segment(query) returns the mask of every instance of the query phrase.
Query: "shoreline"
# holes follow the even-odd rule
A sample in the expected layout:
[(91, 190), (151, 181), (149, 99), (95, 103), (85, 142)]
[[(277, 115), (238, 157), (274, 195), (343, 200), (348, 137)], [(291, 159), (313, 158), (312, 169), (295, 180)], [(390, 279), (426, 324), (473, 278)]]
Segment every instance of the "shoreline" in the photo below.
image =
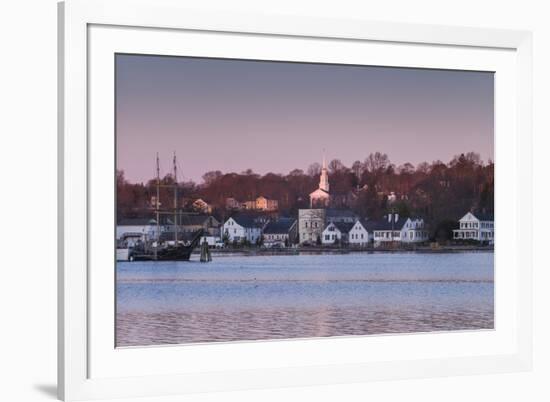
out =
[[(289, 256), (294, 255), (345, 254), (365, 253), (369, 254), (382, 253), (408, 253), (431, 254), (448, 254), (468, 252), (494, 252), (494, 246), (477, 247), (475, 246), (447, 246), (436, 248), (427, 247), (405, 248), (385, 248), (381, 247), (375, 248), (330, 248), (318, 247), (296, 248), (282, 248), (276, 249), (262, 248), (220, 249), (211, 249), (211, 253), (213, 257), (219, 257), (237, 255), (252, 256)], [(197, 255), (201, 253), (197, 249), (192, 255)]]

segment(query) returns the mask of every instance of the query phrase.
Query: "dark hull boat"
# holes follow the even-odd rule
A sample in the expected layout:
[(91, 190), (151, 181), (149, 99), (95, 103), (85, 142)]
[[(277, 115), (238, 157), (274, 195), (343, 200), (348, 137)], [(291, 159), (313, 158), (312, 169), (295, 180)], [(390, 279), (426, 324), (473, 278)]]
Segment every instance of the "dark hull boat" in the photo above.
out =
[(164, 247), (157, 250), (152, 249), (147, 252), (140, 250), (133, 250), (129, 257), (129, 261), (189, 261), (191, 255), (193, 251), (199, 244), (202, 234), (202, 230), (195, 233), (189, 244), (185, 245), (169, 246)]
[[(159, 159), (157, 154), (156, 164), (157, 180), (156, 187), (155, 210), (157, 228), (155, 241), (147, 241), (131, 249), (117, 249), (117, 260), (124, 261), (189, 261), (193, 251), (199, 244), (203, 233), (202, 229), (195, 232), (190, 239), (185, 237), (178, 229), (180, 214), (178, 210), (178, 193), (177, 170), (176, 156), (174, 152), (173, 167), (173, 183), (164, 186), (171, 187), (174, 189), (173, 211), (160, 211), (160, 189), (161, 185), (160, 176), (160, 168)], [(161, 233), (160, 228), (160, 215), (168, 214), (173, 216), (172, 230)], [(209, 254), (205, 261), (212, 260)], [(201, 256), (201, 262), (205, 259)]]

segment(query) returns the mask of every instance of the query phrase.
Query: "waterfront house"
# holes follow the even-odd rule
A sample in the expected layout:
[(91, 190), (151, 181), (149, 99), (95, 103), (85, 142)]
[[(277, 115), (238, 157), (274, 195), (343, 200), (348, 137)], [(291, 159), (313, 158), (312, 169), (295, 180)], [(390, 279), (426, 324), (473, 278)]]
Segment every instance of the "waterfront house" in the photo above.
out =
[(226, 237), (231, 242), (238, 242), (247, 241), (253, 244), (257, 242), (262, 235), (262, 231), (265, 225), (263, 221), (257, 219), (253, 216), (247, 215), (238, 215), (231, 217), (223, 224), (222, 231), (222, 237)]
[(178, 216), (179, 224), (179, 231), (188, 233), (192, 233), (197, 231), (201, 229), (206, 233), (211, 236), (220, 236), (220, 229), (221, 223), (214, 217), (209, 215), (199, 214), (183, 214)]
[(361, 247), (367, 246), (373, 238), (373, 234), (375, 225), (375, 222), (362, 219), (355, 222), (349, 232), (348, 244)]
[(264, 246), (269, 247), (282, 247), (293, 244), (297, 235), (297, 221), (293, 218), (279, 218), (279, 219), (268, 222), (263, 231), (264, 241)]
[(322, 233), (325, 227), (326, 217), (326, 209), (299, 209), (298, 214), (298, 231), (300, 244), (316, 244), (318, 240), (321, 241)]
[(329, 222), (323, 231), (321, 239), (323, 245), (329, 245), (337, 243), (347, 243), (349, 238), (349, 233), (355, 223), (343, 222)]
[(133, 239), (139, 239), (143, 241), (156, 238), (157, 234), (157, 224), (156, 220), (149, 218), (126, 218), (119, 221), (116, 228), (116, 238), (119, 240), (132, 238)]
[(469, 212), (459, 220), (459, 229), (453, 230), (453, 238), (456, 240), (472, 240), (482, 242), (486, 242), (490, 244), (494, 244), (494, 218), (492, 214), (475, 213)]
[(405, 218), (399, 217), (399, 214), (390, 214), (385, 218), (376, 222), (374, 225), (374, 231), (373, 238), (375, 246), (379, 246), (385, 243), (392, 243), (397, 242), (406, 244), (407, 243), (416, 243), (428, 241), (428, 232), (425, 227), (424, 220), (421, 218)]

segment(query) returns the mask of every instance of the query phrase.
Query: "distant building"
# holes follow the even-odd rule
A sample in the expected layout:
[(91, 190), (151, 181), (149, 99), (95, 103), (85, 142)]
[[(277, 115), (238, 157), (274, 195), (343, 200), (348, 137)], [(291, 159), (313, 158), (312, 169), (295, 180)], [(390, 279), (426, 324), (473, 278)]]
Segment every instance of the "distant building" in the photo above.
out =
[(207, 233), (212, 236), (220, 236), (220, 228), (221, 224), (215, 217), (208, 215), (183, 214), (178, 217), (179, 231), (188, 233), (192, 233), (197, 231), (201, 229)]
[(297, 235), (297, 221), (293, 218), (280, 218), (277, 220), (268, 222), (263, 231), (264, 241), (264, 245), (267, 247), (284, 247), (285, 243), (289, 245), (293, 244)]
[(456, 240), (473, 240), (483, 242), (487, 242), (490, 244), (494, 244), (494, 219), (493, 215), (489, 214), (475, 213), (469, 212), (459, 220), (459, 229), (453, 231), (453, 238)]
[(374, 232), (375, 222), (361, 219), (356, 221), (353, 225), (349, 232), (348, 244), (361, 247), (367, 246), (373, 239)]
[(229, 210), (237, 210), (241, 209), (242, 205), (242, 203), (241, 203), (234, 198), (232, 197), (230, 197), (226, 199), (225, 204), (225, 208)]
[(255, 210), (256, 208), (256, 201), (254, 200), (250, 200), (252, 201), (246, 201), (242, 203), (241, 208), (247, 210)]
[(265, 225), (265, 223), (256, 219), (252, 216), (244, 215), (238, 215), (228, 219), (223, 225), (222, 230), (222, 238), (226, 236), (230, 242), (239, 242), (246, 240), (251, 243), (255, 244), (262, 235), (262, 230)]
[(119, 241), (126, 238), (139, 239), (143, 241), (156, 238), (157, 236), (157, 224), (156, 220), (148, 218), (126, 218), (119, 221), (116, 228), (116, 237)]
[(329, 207), (330, 203), (330, 189), (328, 175), (328, 171), (325, 158), (323, 158), (323, 163), (320, 176), (319, 188), (309, 194), (310, 200), (310, 208), (325, 208)]
[(255, 199), (255, 208), (256, 210), (267, 211), (274, 211), (278, 210), (278, 202), (279, 201), (266, 198), (266, 197), (261, 196)]
[(308, 243), (309, 244), (315, 244), (317, 240), (321, 241), (322, 233), (325, 227), (326, 217), (326, 209), (299, 209), (298, 214), (298, 231), (300, 244)]
[(419, 218), (400, 218), (398, 214), (389, 214), (386, 218), (376, 222), (373, 227), (374, 231), (373, 239), (376, 246), (386, 243), (400, 242), (401, 243), (414, 243), (428, 241), (428, 233), (425, 227), (423, 219)]
[(207, 203), (207, 202), (200, 198), (199, 198), (192, 203), (192, 208), (196, 211), (198, 211), (203, 213), (208, 214), (212, 213), (212, 209), (211, 205)]
[(321, 241), (323, 245), (328, 245), (338, 243), (347, 243), (349, 238), (349, 233), (355, 223), (341, 222), (329, 222), (326, 226), (322, 233)]
[(352, 211), (348, 209), (340, 209), (330, 208), (326, 210), (326, 223), (332, 222), (349, 223), (353, 223), (360, 218)]

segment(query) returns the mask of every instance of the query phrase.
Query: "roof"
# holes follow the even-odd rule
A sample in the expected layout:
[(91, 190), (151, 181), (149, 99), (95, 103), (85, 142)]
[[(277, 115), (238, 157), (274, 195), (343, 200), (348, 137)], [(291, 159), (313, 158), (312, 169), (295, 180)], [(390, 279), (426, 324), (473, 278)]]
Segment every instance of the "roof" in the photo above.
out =
[(354, 212), (348, 209), (330, 209), (330, 208), (326, 210), (326, 214), (327, 218), (334, 217), (343, 217), (356, 218), (357, 216)]
[(243, 215), (236, 215), (231, 217), (236, 223), (243, 227), (254, 228), (261, 228), (263, 225), (263, 223), (258, 221), (255, 216), (241, 214)]
[(141, 226), (152, 225), (156, 225), (156, 220), (155, 220), (151, 218), (124, 218), (119, 220), (118, 225), (123, 226)]
[(179, 224), (184, 226), (186, 225), (191, 226), (195, 226), (204, 225), (211, 217), (208, 215), (180, 215), (179, 218)]
[(338, 229), (341, 233), (349, 233), (349, 232), (355, 224), (355, 222), (351, 223), (352, 222), (333, 222), (333, 223)]
[(387, 218), (382, 219), (375, 221), (371, 221), (367, 224), (372, 228), (366, 230), (401, 230), (408, 219), (409, 218), (399, 218), (397, 221), (393, 220), (390, 223)]
[(316, 189), (310, 193), (310, 196), (316, 193), (320, 193), (319, 192), (323, 194), (330, 195), (330, 193), (323, 189), (319, 188)]
[[(363, 227), (367, 232), (370, 232), (376, 229), (377, 223), (377, 221), (373, 220), (368, 220), (364, 218), (358, 220)], [(354, 222), (357, 223), (357, 222), (358, 221)]]
[(294, 218), (280, 218), (276, 221), (272, 221), (268, 222), (268, 223), (264, 229), (264, 234), (279, 234), (284, 233), (284, 234), (288, 233), (296, 221)]
[(472, 213), (478, 220), (483, 221), (494, 221), (494, 215), (489, 213)]

